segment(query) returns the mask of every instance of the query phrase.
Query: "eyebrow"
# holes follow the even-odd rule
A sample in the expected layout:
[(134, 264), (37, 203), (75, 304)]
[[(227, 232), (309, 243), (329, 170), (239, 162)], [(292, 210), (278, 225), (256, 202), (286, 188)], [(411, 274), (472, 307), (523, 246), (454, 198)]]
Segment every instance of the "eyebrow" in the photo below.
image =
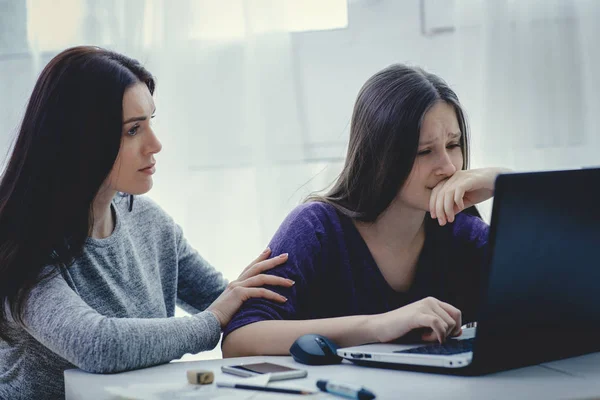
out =
[[(140, 116), (138, 117), (134, 117), (130, 118), (123, 122), (123, 125), (133, 122), (138, 121), (143, 121), (149, 118), (146, 116)], [(156, 111), (156, 107), (152, 113), (151, 119), (154, 114), (155, 114)]]
[[(449, 133), (448, 136), (449, 139), (456, 139), (461, 137), (462, 135), (463, 134), (459, 131), (460, 132)], [(430, 140), (430, 141), (419, 143), (419, 146), (426, 146), (431, 144), (435, 142), (437, 140)]]

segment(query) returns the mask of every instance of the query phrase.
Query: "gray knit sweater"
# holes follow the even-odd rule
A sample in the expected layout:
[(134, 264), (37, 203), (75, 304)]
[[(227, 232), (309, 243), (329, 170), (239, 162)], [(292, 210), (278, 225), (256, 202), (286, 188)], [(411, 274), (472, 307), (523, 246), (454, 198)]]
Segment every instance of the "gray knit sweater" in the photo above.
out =
[[(27, 301), (23, 326), (13, 323), (10, 334), (17, 340), (12, 346), (0, 339), (0, 399), (55, 399), (64, 397), (63, 370), (76, 367), (94, 373), (112, 373), (166, 363), (187, 353), (195, 353), (214, 348), (220, 337), (220, 324), (212, 312), (204, 311), (224, 290), (227, 281), (186, 242), (179, 226), (152, 201), (144, 197), (136, 197), (132, 213), (127, 210), (128, 202), (125, 198), (116, 198), (112, 205), (116, 216), (116, 225), (112, 235), (104, 239), (87, 239), (82, 257), (71, 267), (59, 270), (55, 276), (36, 286)], [(194, 314), (190, 317), (174, 318), (175, 304)]]

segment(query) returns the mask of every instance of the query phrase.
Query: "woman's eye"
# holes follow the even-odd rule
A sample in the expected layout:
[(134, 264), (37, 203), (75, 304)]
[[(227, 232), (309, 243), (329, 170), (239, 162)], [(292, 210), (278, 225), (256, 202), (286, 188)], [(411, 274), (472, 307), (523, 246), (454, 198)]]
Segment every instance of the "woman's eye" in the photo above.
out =
[(135, 136), (136, 135), (139, 128), (139, 125), (135, 125), (126, 133), (131, 136)]
[(431, 150), (423, 150), (417, 153), (419, 154), (417, 155), (421, 156), (426, 155), (431, 153)]
[(449, 143), (448, 148), (454, 149), (455, 148), (459, 148), (460, 146), (460, 144), (459, 143), (453, 143), (455, 144), (450, 144)]

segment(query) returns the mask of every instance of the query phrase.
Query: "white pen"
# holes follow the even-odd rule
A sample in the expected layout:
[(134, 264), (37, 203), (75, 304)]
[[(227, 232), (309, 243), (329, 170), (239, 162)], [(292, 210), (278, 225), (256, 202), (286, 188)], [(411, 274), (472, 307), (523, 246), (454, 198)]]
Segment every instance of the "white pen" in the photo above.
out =
[(337, 383), (325, 380), (318, 380), (316, 384), (318, 388), (322, 391), (333, 394), (353, 399), (364, 400), (370, 400), (376, 397), (372, 392), (362, 387), (358, 386), (345, 384), (341, 383)]

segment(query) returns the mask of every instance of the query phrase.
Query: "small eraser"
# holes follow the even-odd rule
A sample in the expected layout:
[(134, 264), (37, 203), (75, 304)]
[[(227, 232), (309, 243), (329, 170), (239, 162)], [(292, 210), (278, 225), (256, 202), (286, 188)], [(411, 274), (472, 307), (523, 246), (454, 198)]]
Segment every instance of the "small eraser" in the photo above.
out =
[(201, 384), (199, 385), (209, 384), (213, 383), (214, 379), (214, 375), (212, 371), (202, 370), (187, 370), (187, 377), (189, 384)]

